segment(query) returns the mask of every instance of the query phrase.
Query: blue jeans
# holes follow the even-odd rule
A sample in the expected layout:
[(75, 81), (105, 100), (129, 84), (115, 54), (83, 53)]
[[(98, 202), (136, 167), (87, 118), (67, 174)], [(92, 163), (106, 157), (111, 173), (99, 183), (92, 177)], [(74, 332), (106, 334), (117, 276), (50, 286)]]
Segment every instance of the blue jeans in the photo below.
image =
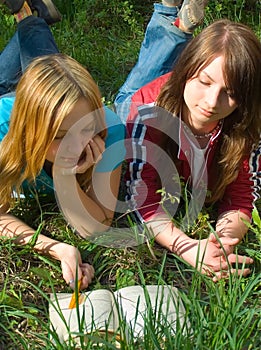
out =
[(154, 11), (146, 30), (144, 39), (140, 51), (138, 61), (128, 76), (127, 79), (119, 91), (114, 102), (117, 113), (125, 124), (128, 116), (132, 96), (138, 89), (160, 76), (171, 71), (179, 55), (185, 46), (192, 37), (192, 35), (184, 33), (172, 24), (177, 17), (178, 9), (177, 7), (167, 7), (157, 3), (154, 6)]
[(29, 16), (17, 24), (17, 31), (11, 39), (0, 55), (0, 95), (8, 93), (14, 90), (20, 77), (31, 60), (36, 57), (48, 54), (57, 53), (58, 49), (48, 25), (43, 19), (33, 16)]

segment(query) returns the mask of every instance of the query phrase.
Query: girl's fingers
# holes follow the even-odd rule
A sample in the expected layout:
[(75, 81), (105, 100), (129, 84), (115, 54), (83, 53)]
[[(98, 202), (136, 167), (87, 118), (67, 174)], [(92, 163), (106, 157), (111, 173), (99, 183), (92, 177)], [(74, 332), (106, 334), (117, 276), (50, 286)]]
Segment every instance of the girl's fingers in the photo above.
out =
[(84, 264), (80, 264), (80, 267), (83, 275), (87, 275), (91, 276), (92, 279), (94, 276), (94, 271), (95, 273), (93, 266), (87, 263), (82, 263)]
[(245, 256), (238, 255), (236, 254), (231, 254), (228, 256), (228, 260), (230, 264), (234, 263), (247, 264), (251, 264), (253, 263), (253, 259), (249, 257)]
[(212, 233), (211, 233), (209, 237), (209, 241), (210, 241), (218, 245), (219, 246), (225, 246), (223, 245), (233, 246), (237, 245), (239, 243), (239, 239), (237, 238), (226, 237), (222, 236), (218, 238)]
[(87, 288), (90, 283), (91, 283), (94, 276), (94, 269), (92, 265), (85, 263), (86, 264), (81, 264), (80, 266), (82, 273), (82, 280), (81, 289), (83, 289)]
[(228, 262), (224, 262), (220, 261), (220, 264), (215, 266), (212, 266), (211, 269), (212, 271), (216, 273), (216, 272), (223, 271), (228, 271), (229, 267), (230, 266), (226, 263)]
[[(101, 153), (98, 146), (95, 142), (94, 140), (91, 140), (88, 145), (90, 148), (92, 156), (93, 163), (94, 163), (99, 159), (97, 158), (101, 157)], [(88, 157), (87, 155), (87, 158), (89, 161)]]
[(216, 282), (222, 279), (226, 279), (229, 278), (230, 274), (236, 274), (236, 275), (245, 277), (250, 274), (251, 270), (247, 268), (245, 269), (231, 269), (228, 271), (222, 271), (216, 272), (213, 278), (211, 279), (215, 282)]
[(93, 158), (95, 161), (96, 163), (101, 158), (103, 151), (104, 153), (105, 148), (105, 144), (104, 140), (100, 139), (102, 138), (98, 136), (96, 136), (91, 140), (90, 140), (89, 144), (91, 148), (93, 154)]
[(253, 259), (249, 257), (235, 254), (229, 254), (225, 259), (225, 257), (221, 255), (219, 264), (211, 266), (205, 265), (202, 268), (202, 273), (212, 278), (214, 282), (223, 278), (228, 278), (230, 274), (235, 274), (243, 276), (246, 276), (252, 271), (248, 268), (244, 266), (253, 263)]
[(89, 141), (85, 148), (85, 159), (84, 164), (80, 165), (82, 166), (77, 166), (77, 172), (83, 172), (85, 171), (96, 163), (100, 160), (102, 156), (102, 152), (104, 151), (105, 145), (104, 141), (99, 136), (95, 136), (94, 138)]
[(232, 264), (236, 265), (237, 264), (244, 264), (249, 265), (247, 264), (251, 264), (255, 261), (252, 258), (231, 253), (226, 256), (224, 256), (220, 255), (220, 264), (215, 266), (211, 266), (211, 267), (213, 270), (214, 271), (223, 270), (227, 270), (231, 269)]
[(98, 146), (99, 150), (101, 153), (104, 152), (105, 148), (105, 141), (98, 135), (97, 135), (92, 139), (93, 143), (94, 143)]
[(223, 257), (228, 256), (233, 253), (233, 246), (229, 245), (225, 245), (220, 247), (215, 251), (214, 257)]
[(93, 164), (94, 162), (94, 157), (92, 148), (89, 142), (88, 145), (86, 147), (86, 158), (85, 156), (86, 161), (90, 164)]

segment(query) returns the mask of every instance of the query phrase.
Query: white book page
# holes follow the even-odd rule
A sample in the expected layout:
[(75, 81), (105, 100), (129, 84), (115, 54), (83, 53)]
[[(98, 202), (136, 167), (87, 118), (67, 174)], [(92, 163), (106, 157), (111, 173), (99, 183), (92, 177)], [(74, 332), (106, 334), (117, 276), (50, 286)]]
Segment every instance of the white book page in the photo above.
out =
[[(85, 298), (84, 302), (79, 305), (79, 316), (77, 309), (69, 309), (69, 305), (72, 295), (64, 293), (60, 294), (56, 294), (61, 311), (55, 309), (52, 303), (57, 304), (54, 295), (51, 295), (52, 302), (49, 306), (49, 310), (50, 320), (59, 337), (60, 340), (65, 341), (68, 339), (68, 329), (70, 329), (70, 334), (75, 333), (76, 336), (79, 331), (86, 333), (90, 333), (94, 330), (106, 330), (113, 331), (118, 328), (118, 315), (113, 313), (113, 309), (112, 306), (114, 302), (113, 294), (109, 290), (102, 289), (84, 293)], [(79, 325), (83, 323), (83, 327)]]
[[(179, 318), (179, 322), (182, 324), (184, 320), (185, 311), (184, 306), (178, 296), (177, 289), (173, 287), (165, 285), (166, 286), (148, 285), (146, 289), (149, 295), (150, 303), (155, 315), (161, 324), (170, 326), (174, 334), (175, 332), (176, 319)], [(148, 307), (143, 288), (140, 286), (132, 286), (130, 287), (126, 287), (119, 290), (115, 293), (119, 306), (121, 310), (123, 319), (126, 318), (126, 321), (130, 326), (135, 337), (142, 337), (144, 332), (144, 318), (148, 317), (147, 311)]]

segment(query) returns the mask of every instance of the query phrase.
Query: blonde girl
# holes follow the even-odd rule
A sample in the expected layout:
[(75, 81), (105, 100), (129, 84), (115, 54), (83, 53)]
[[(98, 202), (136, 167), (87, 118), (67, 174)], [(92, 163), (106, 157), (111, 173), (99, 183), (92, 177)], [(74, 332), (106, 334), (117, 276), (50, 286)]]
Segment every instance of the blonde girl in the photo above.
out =
[[(73, 59), (65, 55), (59, 54), (55, 54), (40, 57), (32, 61), (19, 81), (16, 91), (15, 96), (2, 96), (0, 103), (1, 128), (0, 161), (0, 203), (1, 207), (0, 226), (1, 236), (14, 237), (17, 244), (27, 244), (35, 233), (33, 229), (12, 215), (9, 211), (12, 201), (35, 190), (41, 193), (53, 191), (53, 182), (52, 178), (55, 160), (58, 150), (66, 134), (70, 135), (65, 151), (61, 158), (64, 162), (57, 167), (71, 171), (66, 173), (65, 178), (72, 177), (76, 179), (78, 198), (71, 198), (72, 202), (79, 199), (90, 217), (85, 230), (89, 235), (95, 231), (107, 230), (113, 217), (118, 191), (121, 168), (120, 161), (116, 161), (117, 166), (110, 167), (99, 165), (100, 169), (95, 175), (97, 185), (106, 198), (108, 194), (113, 194), (111, 202), (105, 206), (97, 198), (92, 183), (91, 178), (94, 172), (94, 165), (100, 160), (105, 149), (118, 140), (124, 138), (124, 129), (118, 121), (117, 116), (102, 105), (99, 89), (86, 69)], [(77, 273), (82, 282), (82, 288), (86, 287), (91, 280), (94, 272), (92, 266), (82, 263), (79, 251), (74, 247), (65, 243), (57, 241), (40, 234), (34, 248), (39, 252), (60, 260), (64, 279), (73, 286)], [(4, 127), (8, 122), (11, 109), (10, 125), (7, 131)], [(109, 178), (111, 187), (104, 181), (104, 177)], [(76, 123), (80, 123), (80, 127), (73, 131)], [(107, 128), (108, 123), (115, 126)], [(119, 159), (122, 157), (119, 151)]]

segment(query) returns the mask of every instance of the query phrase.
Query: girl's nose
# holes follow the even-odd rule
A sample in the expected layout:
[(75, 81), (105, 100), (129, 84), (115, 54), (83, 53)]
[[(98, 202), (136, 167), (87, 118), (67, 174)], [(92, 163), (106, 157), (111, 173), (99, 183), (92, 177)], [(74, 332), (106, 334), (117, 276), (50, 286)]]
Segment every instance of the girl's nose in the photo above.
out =
[(68, 139), (68, 142), (67, 149), (71, 155), (80, 156), (80, 155), (87, 144), (87, 143), (86, 139), (85, 139), (79, 135), (77, 135), (73, 137), (70, 137), (70, 139)]
[(219, 88), (214, 87), (210, 89), (209, 89), (207, 94), (206, 97), (206, 101), (207, 105), (211, 108), (215, 108), (218, 105), (221, 94), (221, 92)]

